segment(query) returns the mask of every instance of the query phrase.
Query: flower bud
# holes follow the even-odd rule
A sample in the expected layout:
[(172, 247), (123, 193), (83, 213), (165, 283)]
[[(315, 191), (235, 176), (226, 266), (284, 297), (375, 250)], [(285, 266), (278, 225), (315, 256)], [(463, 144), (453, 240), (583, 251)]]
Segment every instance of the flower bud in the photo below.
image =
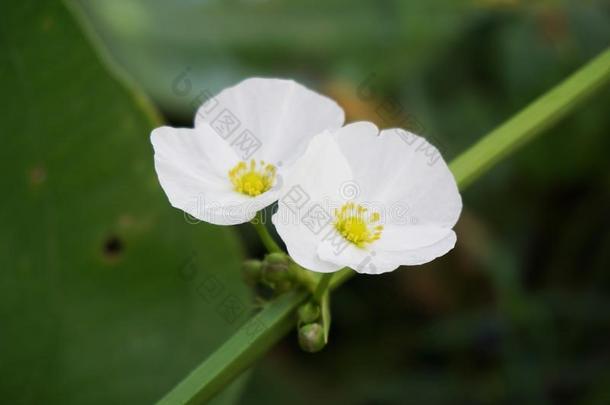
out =
[(274, 283), (274, 291), (276, 295), (284, 293), (289, 291), (293, 289), (294, 285), (292, 281), (288, 280), (281, 280), (283, 281), (278, 281)]
[(280, 253), (270, 253), (265, 257), (262, 268), (263, 278), (268, 282), (272, 284), (282, 284), (286, 281), (292, 281), (292, 275), (289, 268), (290, 260), (286, 254)]
[(265, 256), (265, 261), (269, 264), (280, 265), (284, 265), (288, 266), (290, 262), (288, 257), (285, 253), (277, 252), (273, 252), (268, 254)]
[(320, 316), (321, 311), (319, 305), (318, 305), (310, 301), (299, 307), (298, 312), (298, 320), (299, 324), (308, 324), (312, 323), (317, 320)]
[(299, 328), (299, 335), (298, 333), (299, 344), (302, 349), (307, 352), (314, 353), (319, 351), (325, 346), (323, 326), (318, 323), (312, 323), (310, 324), (304, 325)]
[(255, 285), (260, 280), (262, 273), (262, 262), (258, 260), (247, 260), (242, 263), (242, 272), (245, 282), (250, 285)]

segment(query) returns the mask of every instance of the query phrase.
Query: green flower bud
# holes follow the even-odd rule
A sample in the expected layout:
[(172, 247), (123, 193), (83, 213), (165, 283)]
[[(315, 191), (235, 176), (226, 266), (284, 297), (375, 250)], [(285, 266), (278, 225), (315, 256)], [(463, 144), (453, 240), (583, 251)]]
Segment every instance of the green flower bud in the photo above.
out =
[(263, 278), (268, 282), (274, 285), (287, 281), (292, 281), (293, 276), (290, 270), (290, 260), (286, 254), (280, 253), (271, 253), (266, 256), (262, 266)]
[(276, 281), (274, 284), (274, 289), (276, 294), (281, 294), (289, 291), (293, 289), (293, 285), (292, 281), (288, 280), (282, 280), (280, 281)]
[(310, 301), (299, 307), (298, 312), (298, 321), (299, 325), (304, 324), (308, 324), (312, 323), (317, 320), (320, 316), (321, 311), (320, 306)]
[(255, 285), (260, 280), (262, 273), (262, 267), (263, 265), (261, 261), (257, 260), (247, 260), (242, 263), (242, 272), (245, 282), (250, 285)]
[(272, 252), (274, 253), (270, 253), (265, 256), (265, 262), (272, 265), (283, 265), (288, 266), (290, 263), (289, 257), (284, 253), (278, 252)]
[(319, 351), (325, 346), (324, 337), (324, 333), (322, 325), (318, 323), (312, 323), (310, 324), (304, 325), (299, 328), (299, 335), (298, 333), (299, 344), (302, 349), (307, 352), (314, 353)]

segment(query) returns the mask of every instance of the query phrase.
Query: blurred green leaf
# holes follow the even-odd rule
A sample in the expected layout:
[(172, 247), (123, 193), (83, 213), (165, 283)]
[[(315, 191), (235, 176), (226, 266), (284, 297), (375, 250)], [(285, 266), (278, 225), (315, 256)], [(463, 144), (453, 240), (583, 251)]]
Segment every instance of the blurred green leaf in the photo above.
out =
[(59, 403), (66, 404), (149, 403), (159, 398), (234, 331), (249, 315), (248, 291), (239, 281), (239, 245), (230, 230), (201, 224), (192, 225), (166, 201), (154, 173), (149, 132), (157, 124), (153, 110), (140, 95), (110, 77), (62, 2), (28, 0), (19, 2), (3, 2), (0, 8), (0, 82), (5, 100), (0, 116), (0, 130), (3, 142), (0, 151), (0, 184), (2, 191), (0, 209), (0, 390), (3, 403)]
[[(328, 0), (321, 3), (304, 0), (230, 1), (193, 1), (183, 0), (170, 2), (157, 0), (78, 0), (108, 49), (126, 69), (137, 74), (137, 80), (156, 101), (166, 109), (187, 118), (194, 108), (191, 102), (204, 88), (214, 92), (247, 76), (260, 75), (287, 76), (304, 81), (346, 75), (361, 80), (374, 71), (387, 73), (393, 78), (403, 80), (442, 49), (441, 45), (455, 38), (479, 12), (475, 9), (464, 7), (465, 1), (431, 0), (422, 2)], [(173, 81), (185, 73), (194, 88), (189, 92), (176, 92), (173, 88)], [(432, 12), (437, 18), (428, 18)]]

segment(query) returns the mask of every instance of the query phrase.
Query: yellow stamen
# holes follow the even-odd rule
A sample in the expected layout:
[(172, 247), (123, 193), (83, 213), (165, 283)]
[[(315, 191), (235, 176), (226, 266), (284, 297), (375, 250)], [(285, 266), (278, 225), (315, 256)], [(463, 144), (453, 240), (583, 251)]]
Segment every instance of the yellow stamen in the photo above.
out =
[(249, 163), (242, 161), (240, 162), (228, 172), (228, 176), (234, 187), (234, 190), (243, 194), (254, 197), (259, 195), (267, 191), (272, 187), (275, 180), (276, 170), (275, 166), (271, 164), (267, 164), (262, 160), (257, 163), (253, 158)]
[(361, 205), (348, 202), (339, 209), (334, 209), (335, 218), (334, 225), (336, 229), (344, 238), (358, 247), (362, 248), (367, 244), (374, 242), (380, 238), (383, 230), (383, 225), (379, 225), (380, 215), (378, 212), (367, 214), (368, 210)]

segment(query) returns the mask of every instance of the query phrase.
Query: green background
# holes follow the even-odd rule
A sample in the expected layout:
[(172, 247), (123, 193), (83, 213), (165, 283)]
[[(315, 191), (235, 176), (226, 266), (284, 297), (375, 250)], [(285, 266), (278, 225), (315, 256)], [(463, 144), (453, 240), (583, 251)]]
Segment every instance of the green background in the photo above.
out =
[[(610, 43), (610, 7), (603, 1), (328, 1), (317, 3), (302, 0), (162, 1), (107, 0), (58, 2), (25, 0), (4, 2), (0, 7), (0, 83), (4, 98), (0, 112), (0, 187), (0, 393), (3, 403), (153, 403), (237, 329), (254, 309), (254, 301), (239, 277), (240, 258), (263, 254), (249, 227), (225, 228), (191, 222), (168, 204), (154, 173), (149, 131), (163, 122), (190, 127), (199, 91), (215, 92), (248, 76), (289, 76), (337, 99), (351, 120), (369, 119), (386, 128), (400, 123), (428, 137), (449, 160), (605, 48)], [(610, 275), (609, 92), (607, 88), (542, 137), (493, 170), (464, 193), (465, 208), (457, 228), (458, 246), (449, 254), (431, 264), (376, 277), (358, 276), (335, 294), (330, 345), (314, 357), (300, 351), (292, 334), (217, 401), (227, 403), (466, 404), (527, 403), (604, 404), (610, 402)]]

